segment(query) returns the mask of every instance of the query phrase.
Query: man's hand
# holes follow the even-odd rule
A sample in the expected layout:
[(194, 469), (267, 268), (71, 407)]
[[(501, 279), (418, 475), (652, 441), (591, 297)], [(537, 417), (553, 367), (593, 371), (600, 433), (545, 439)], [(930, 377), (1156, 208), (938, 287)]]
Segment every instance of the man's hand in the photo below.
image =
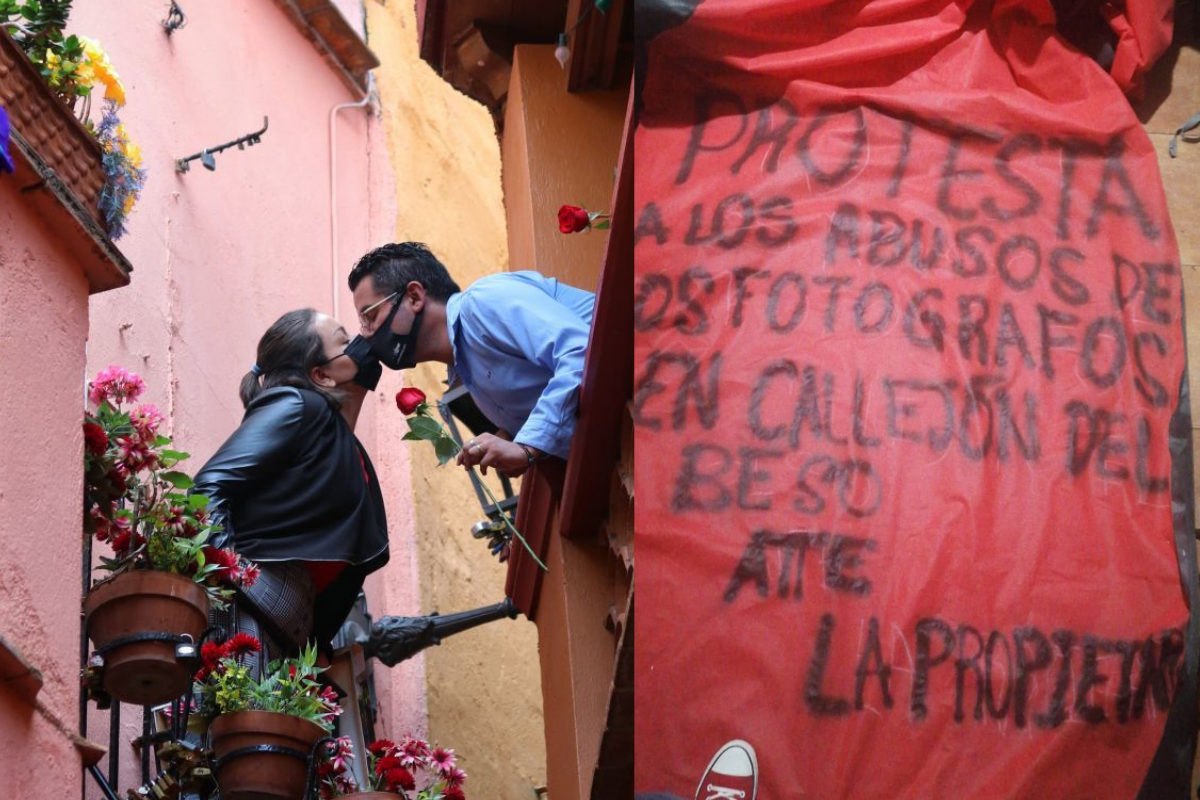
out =
[[(466, 442), (462, 451), (457, 457), (456, 464), (468, 469), (473, 466), (479, 466), (481, 472), (486, 475), (489, 467), (493, 468), (503, 475), (512, 478), (521, 476), (528, 468), (529, 458), (523, 446), (491, 434), (485, 433)], [(534, 450), (535, 457), (540, 455), (540, 451)]]

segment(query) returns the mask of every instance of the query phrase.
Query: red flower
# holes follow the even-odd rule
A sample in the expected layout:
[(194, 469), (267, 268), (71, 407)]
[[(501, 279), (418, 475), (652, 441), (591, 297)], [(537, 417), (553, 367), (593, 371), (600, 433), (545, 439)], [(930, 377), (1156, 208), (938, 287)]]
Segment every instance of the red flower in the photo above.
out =
[(257, 580), (260, 574), (260, 568), (255, 565), (248, 565), (242, 569), (239, 583), (242, 588), (251, 588)]
[(443, 795), (443, 800), (465, 800), (465, 796), (461, 787), (459, 786), (449, 786)]
[(253, 653), (261, 652), (261, 643), (254, 636), (244, 633), (237, 633), (228, 640), (223, 647), (225, 656), (239, 657)]
[(110, 543), (115, 555), (122, 559), (132, 548), (133, 539), (130, 531), (121, 531), (112, 535), (112, 538)]
[(368, 745), (368, 750), (372, 753), (381, 754), (395, 747), (395, 743), (390, 740), (382, 739), (381, 740), (377, 740)]
[(203, 551), (206, 563), (216, 564), (225, 569), (233, 570), (237, 568), (238, 564), (236, 555), (232, 551), (225, 549), (221, 549), (209, 546), (204, 546)]
[(560, 232), (565, 234), (583, 231), (591, 226), (588, 212), (583, 208), (567, 205), (563, 205), (558, 212), (558, 216)]
[(410, 791), (415, 789), (415, 781), (414, 777), (408, 770), (401, 767), (396, 767), (387, 770), (384, 776), (385, 780), (388, 784), (389, 792), (397, 788)]
[(399, 758), (385, 755), (378, 760), (375, 767), (377, 775), (382, 775), (390, 770), (401, 768), (403, 767)]
[(110, 480), (115, 490), (119, 494), (124, 494), (128, 489), (127, 480), (129, 475), (129, 471), (126, 465), (118, 462), (108, 474), (106, 477)]
[(426, 402), (426, 396), (424, 392), (416, 388), (409, 387), (399, 391), (396, 396), (396, 402), (399, 409), (403, 414), (408, 415), (414, 413), (420, 405)]
[(103, 429), (98, 425), (94, 423), (85, 423), (83, 428), (86, 450), (92, 455), (98, 457), (103, 456), (109, 446), (108, 438)]

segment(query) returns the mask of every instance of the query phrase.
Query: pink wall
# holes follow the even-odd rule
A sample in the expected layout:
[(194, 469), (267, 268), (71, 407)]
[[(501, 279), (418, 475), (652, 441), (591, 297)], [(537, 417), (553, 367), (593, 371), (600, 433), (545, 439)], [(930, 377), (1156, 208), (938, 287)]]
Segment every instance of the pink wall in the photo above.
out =
[(82, 494), (82, 404), (83, 346), (88, 324), (87, 281), (45, 223), (34, 215), (18, 188), (32, 182), (28, 171), (14, 176), (0, 176), (0, 360), (6, 378), (0, 382), (0, 405), (6, 416), (0, 428), (0, 634), (43, 674), (45, 685), (37, 699), (42, 709), (36, 712), (29, 700), (0, 683), (0, 784), (6, 797), (41, 798), (78, 797), (81, 774), (80, 760), (66, 737), (49, 720), (56, 719), (72, 726), (77, 719), (80, 570), (80, 501)]
[[(69, 724), (77, 718), (80, 434), (86, 336), (86, 378), (112, 363), (140, 373), (179, 447), (194, 455), (183, 467), (194, 474), (242, 418), (236, 385), (253, 362), (257, 340), (270, 323), (287, 310), (307, 306), (332, 314), (336, 302), (349, 332), (357, 329), (344, 277), (355, 257), (392, 236), (395, 195), (381, 123), (359, 108), (337, 115), (338, 247), (336, 265), (331, 253), (329, 112), (336, 105), (359, 100), (275, 3), (217, 0), (184, 5), (188, 26), (168, 38), (160, 24), (166, 3), (115, 8), (100, 0), (77, 0), (68, 30), (99, 40), (125, 84), (128, 101), (120, 116), (143, 151), (150, 178), (119, 247), (135, 267), (131, 286), (92, 297), (89, 318), (85, 283), (71, 272), (69, 257), (53, 250), (53, 234), (23, 222), (14, 191), (0, 196), (0, 363), (23, 378), (0, 385), (2, 407), (37, 415), (28, 429), (9, 417), (0, 449), (0, 618), (2, 631), (47, 673), (46, 699)], [(415, 614), (418, 607), (406, 448), (379, 446), (397, 440), (393, 423), (377, 434), (375, 410), (380, 401), (368, 403), (358, 432), (379, 467), (391, 522), (393, 561), (369, 586), (372, 613)], [(423, 667), (420, 661), (399, 670), (378, 669), (377, 678), (389, 732), (424, 729)], [(26, 790), (8, 794), (30, 799), (79, 797), (79, 766), (56, 750), (13, 746), (0, 750), (0, 779), (15, 765), (17, 773), (42, 776), (46, 752), (62, 767), (62, 784), (30, 781)], [(218, 154), (215, 173), (194, 163), (189, 174), (175, 174), (174, 160), (261, 128), (263, 115), (271, 122), (259, 146)], [(25, 722), (0, 709), (0, 741), (26, 741)], [(140, 734), (141, 709), (125, 707), (124, 742)], [(89, 737), (107, 743), (107, 714), (92, 713)], [(133, 760), (123, 766), (120, 793), (136, 785)], [(86, 800), (100, 795), (89, 783)], [(355, 21), (362, 11), (342, 10)]]

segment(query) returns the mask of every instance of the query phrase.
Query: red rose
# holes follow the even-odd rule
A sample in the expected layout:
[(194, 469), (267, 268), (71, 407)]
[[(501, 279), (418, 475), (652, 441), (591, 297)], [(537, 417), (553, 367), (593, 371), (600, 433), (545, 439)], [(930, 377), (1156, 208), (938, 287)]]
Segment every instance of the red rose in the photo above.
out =
[(103, 456), (107, 449), (109, 444), (109, 440), (103, 429), (98, 425), (94, 423), (85, 423), (83, 427), (86, 448), (89, 453), (97, 457)]
[(588, 212), (582, 208), (568, 205), (564, 205), (559, 209), (558, 216), (560, 232), (565, 233), (580, 232), (590, 227), (590, 220)]
[(396, 402), (399, 409), (403, 414), (408, 415), (414, 413), (420, 405), (426, 402), (426, 396), (423, 391), (411, 387), (400, 390), (396, 396)]

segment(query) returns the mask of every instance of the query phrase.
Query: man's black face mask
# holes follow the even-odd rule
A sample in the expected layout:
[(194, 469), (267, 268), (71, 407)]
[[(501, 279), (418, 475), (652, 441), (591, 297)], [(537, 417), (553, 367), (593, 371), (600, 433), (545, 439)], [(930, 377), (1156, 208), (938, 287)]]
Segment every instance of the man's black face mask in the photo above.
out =
[[(355, 381), (371, 390), (377, 385), (381, 372), (380, 363), (394, 370), (410, 369), (416, 365), (415, 355), (418, 336), (424, 310), (415, 315), (411, 329), (407, 334), (401, 335), (392, 332), (391, 325), (400, 306), (399, 301), (394, 303), (391, 310), (378, 330), (370, 337), (356, 336), (348, 346), (345, 352), (359, 365), (360, 369)], [(373, 383), (369, 386), (363, 381), (373, 376)], [(364, 375), (369, 369), (372, 371), (370, 376)]]

